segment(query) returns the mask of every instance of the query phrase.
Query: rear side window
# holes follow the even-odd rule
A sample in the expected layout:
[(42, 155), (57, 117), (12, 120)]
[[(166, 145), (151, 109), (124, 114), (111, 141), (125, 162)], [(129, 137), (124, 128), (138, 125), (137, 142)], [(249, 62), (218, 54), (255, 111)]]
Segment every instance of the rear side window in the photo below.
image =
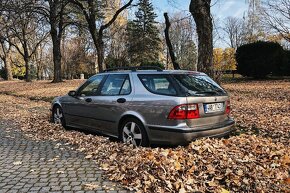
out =
[(180, 74), (174, 74), (173, 77), (180, 86), (186, 91), (187, 95), (221, 95), (226, 94), (224, 90), (216, 83), (210, 78), (208, 76), (202, 75), (181, 74)]
[(101, 90), (101, 95), (110, 96), (123, 95), (127, 95), (131, 93), (131, 87), (129, 79), (129, 76), (125, 74), (112, 74), (114, 75), (109, 75), (104, 84)]
[(166, 95), (174, 96), (177, 95), (176, 89), (175, 89), (169, 76), (168, 75), (148, 74), (139, 74), (138, 76), (140, 80), (146, 89), (151, 92), (155, 94)]

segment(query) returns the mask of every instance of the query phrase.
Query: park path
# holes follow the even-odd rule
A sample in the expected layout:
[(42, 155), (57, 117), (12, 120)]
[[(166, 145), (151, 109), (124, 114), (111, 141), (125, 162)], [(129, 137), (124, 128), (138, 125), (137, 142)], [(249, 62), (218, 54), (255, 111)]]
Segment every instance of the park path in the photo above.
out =
[(29, 139), (9, 121), (0, 120), (0, 193), (5, 192), (58, 192), (62, 193), (67, 192), (107, 192), (116, 193), (127, 192), (114, 183), (104, 179), (103, 173), (92, 160), (85, 159), (85, 155), (77, 151), (73, 150), (73, 146), (67, 145), (63, 145), (62, 143), (51, 141), (34, 141)]

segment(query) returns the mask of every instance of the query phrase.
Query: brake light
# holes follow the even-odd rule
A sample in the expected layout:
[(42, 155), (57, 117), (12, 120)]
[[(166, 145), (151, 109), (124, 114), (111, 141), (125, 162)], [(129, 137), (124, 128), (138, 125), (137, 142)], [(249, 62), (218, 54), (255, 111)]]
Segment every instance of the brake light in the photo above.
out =
[(229, 115), (231, 110), (230, 106), (230, 102), (229, 99), (226, 103), (226, 109), (225, 113)]
[(173, 108), (169, 114), (168, 119), (187, 119), (195, 119), (200, 117), (199, 112), (198, 105), (196, 104), (185, 104), (183, 105), (179, 105)]

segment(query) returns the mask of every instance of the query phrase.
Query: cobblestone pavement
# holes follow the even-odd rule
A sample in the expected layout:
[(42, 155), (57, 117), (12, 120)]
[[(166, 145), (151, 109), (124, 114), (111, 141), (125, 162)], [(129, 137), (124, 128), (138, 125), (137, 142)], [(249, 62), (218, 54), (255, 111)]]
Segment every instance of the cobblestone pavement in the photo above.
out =
[[(125, 192), (124, 193), (128, 191), (123, 190), (114, 183), (103, 179), (102, 173), (93, 161), (85, 159), (85, 155), (76, 151), (71, 150), (72, 146), (61, 145), (61, 143), (50, 141), (34, 141), (27, 138), (18, 130), (12, 128), (11, 124), (0, 120), (0, 193), (5, 192), (113, 192)], [(88, 187), (95, 189), (91, 191)]]

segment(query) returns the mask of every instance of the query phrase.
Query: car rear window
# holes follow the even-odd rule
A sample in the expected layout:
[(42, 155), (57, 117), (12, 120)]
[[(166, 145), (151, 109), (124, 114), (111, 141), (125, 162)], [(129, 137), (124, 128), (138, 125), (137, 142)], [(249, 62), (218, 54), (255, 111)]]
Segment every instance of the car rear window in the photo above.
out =
[(140, 80), (146, 89), (151, 92), (155, 94), (166, 95), (173, 96), (177, 95), (176, 89), (174, 87), (170, 78), (171, 77), (167, 75), (157, 74), (139, 74), (138, 76)]
[(205, 75), (182, 74), (174, 74), (173, 77), (176, 81), (186, 93), (188, 95), (223, 95), (227, 93), (215, 82), (209, 77)]

